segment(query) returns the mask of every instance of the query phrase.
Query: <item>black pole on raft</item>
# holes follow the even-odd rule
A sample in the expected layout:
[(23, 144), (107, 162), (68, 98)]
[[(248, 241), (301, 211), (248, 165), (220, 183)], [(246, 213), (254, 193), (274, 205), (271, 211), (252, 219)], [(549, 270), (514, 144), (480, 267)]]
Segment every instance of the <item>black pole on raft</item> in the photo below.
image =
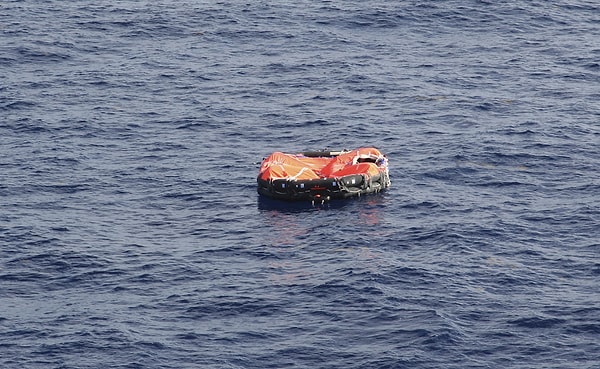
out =
[(349, 152), (344, 150), (342, 151), (311, 151), (301, 152), (300, 155), (302, 155), (306, 157), (334, 157), (342, 154), (347, 152)]

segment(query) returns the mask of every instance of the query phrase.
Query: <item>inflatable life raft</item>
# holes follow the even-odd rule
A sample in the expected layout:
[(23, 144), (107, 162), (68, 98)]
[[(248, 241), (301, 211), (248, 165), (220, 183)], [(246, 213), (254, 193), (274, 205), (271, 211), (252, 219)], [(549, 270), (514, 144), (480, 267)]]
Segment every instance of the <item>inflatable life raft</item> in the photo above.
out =
[(356, 150), (335, 152), (327, 151), (304, 152), (297, 154), (288, 154), (276, 151), (262, 161), (257, 180), (258, 184), (258, 194), (272, 198), (286, 200), (305, 200), (325, 202), (331, 199), (338, 199), (378, 192), (390, 186), (387, 158), (378, 150), (374, 148), (361, 148)]

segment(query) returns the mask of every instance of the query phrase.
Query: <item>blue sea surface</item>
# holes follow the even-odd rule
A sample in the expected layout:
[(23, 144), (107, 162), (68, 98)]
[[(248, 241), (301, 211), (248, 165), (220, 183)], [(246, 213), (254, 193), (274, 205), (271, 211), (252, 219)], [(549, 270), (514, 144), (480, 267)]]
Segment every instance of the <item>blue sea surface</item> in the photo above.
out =
[[(600, 368), (600, 4), (588, 0), (526, 1), (445, 0), (441, 1), (172, 1), (7, 0), (0, 4), (0, 365), (4, 368), (537, 368)], [(388, 155), (392, 187), (384, 193), (314, 206), (261, 199), (255, 191), (259, 162), (273, 151), (295, 152), (308, 149), (351, 149), (373, 145)]]

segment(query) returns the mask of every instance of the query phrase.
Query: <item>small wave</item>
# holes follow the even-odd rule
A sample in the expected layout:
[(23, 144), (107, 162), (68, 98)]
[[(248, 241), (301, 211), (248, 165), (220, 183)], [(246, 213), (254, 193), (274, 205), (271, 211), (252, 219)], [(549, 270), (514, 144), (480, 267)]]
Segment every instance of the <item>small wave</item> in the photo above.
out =
[(565, 319), (555, 318), (548, 318), (536, 316), (531, 317), (526, 317), (513, 320), (509, 321), (509, 323), (523, 328), (543, 329), (548, 328), (554, 328), (555, 326), (564, 325), (565, 323)]
[(20, 101), (16, 101), (9, 103), (8, 103), (0, 107), (0, 110), (8, 111), (17, 110), (27, 110), (37, 105), (34, 102), (22, 100), (18, 100)]
[(36, 185), (32, 185), (31, 190), (42, 193), (69, 194), (74, 194), (89, 191), (92, 187), (87, 183), (85, 184), (54, 184)]
[(69, 54), (55, 52), (25, 47), (20, 47), (16, 50), (21, 58), (18, 62), (36, 62), (47, 63), (62, 62), (71, 59), (71, 55)]

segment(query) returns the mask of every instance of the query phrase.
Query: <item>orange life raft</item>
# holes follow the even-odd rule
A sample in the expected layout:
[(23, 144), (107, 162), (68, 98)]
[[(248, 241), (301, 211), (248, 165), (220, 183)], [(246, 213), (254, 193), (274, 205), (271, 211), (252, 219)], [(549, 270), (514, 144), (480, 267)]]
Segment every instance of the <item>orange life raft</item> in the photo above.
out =
[(378, 192), (390, 186), (387, 157), (375, 148), (361, 148), (356, 150), (335, 152), (327, 151), (304, 152), (297, 154), (288, 154), (276, 151), (262, 161), (257, 180), (258, 184), (258, 193), (268, 197), (285, 200), (298, 200), (327, 201), (331, 199), (344, 198)]

